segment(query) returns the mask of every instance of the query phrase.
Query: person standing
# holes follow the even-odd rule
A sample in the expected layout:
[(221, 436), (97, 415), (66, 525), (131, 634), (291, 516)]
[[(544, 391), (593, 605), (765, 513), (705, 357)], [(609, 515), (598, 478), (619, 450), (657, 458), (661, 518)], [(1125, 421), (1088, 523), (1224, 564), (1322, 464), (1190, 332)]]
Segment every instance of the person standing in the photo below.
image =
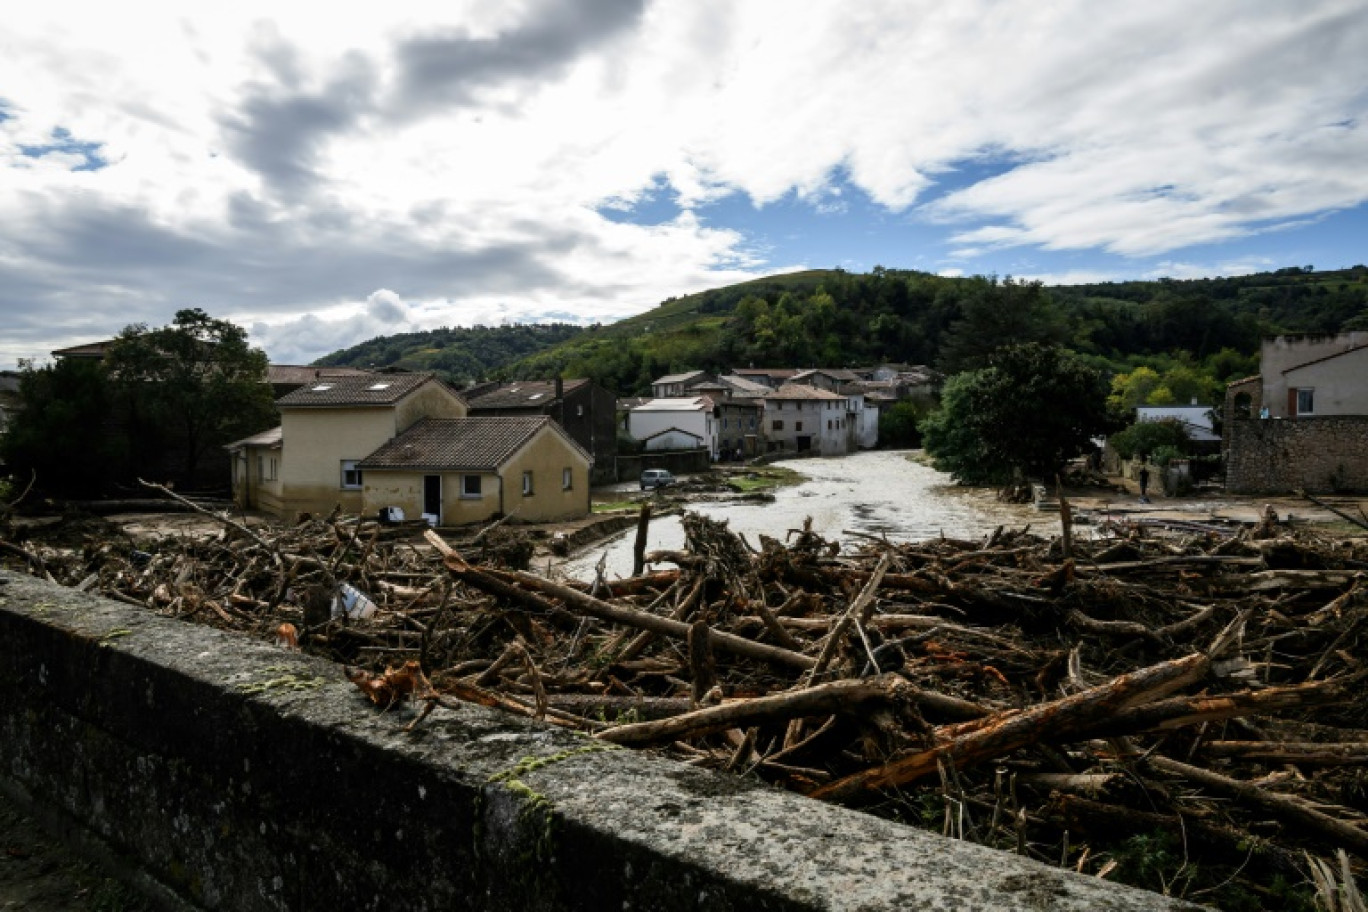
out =
[(1148, 467), (1142, 465), (1138, 474), (1138, 478), (1140, 494), (1140, 498), (1142, 502), (1148, 502), (1147, 491), (1150, 475)]

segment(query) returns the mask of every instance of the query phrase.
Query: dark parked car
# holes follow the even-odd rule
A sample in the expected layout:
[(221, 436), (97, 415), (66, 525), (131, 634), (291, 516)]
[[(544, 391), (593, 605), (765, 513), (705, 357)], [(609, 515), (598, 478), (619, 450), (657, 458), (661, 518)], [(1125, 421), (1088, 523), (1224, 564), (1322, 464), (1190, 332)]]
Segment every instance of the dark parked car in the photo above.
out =
[(662, 469), (647, 469), (642, 472), (640, 479), (640, 485), (642, 490), (654, 489), (674, 485), (676, 480), (670, 471)]

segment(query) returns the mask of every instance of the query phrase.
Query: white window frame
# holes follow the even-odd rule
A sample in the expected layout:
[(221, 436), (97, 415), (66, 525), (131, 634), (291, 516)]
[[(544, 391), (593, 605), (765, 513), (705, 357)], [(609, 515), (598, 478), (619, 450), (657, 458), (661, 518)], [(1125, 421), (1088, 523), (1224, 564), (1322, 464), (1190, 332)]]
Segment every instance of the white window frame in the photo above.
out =
[(534, 479), (532, 470), (525, 470), (522, 476), (522, 493), (524, 497), (534, 496), (535, 492), (534, 487)]
[(572, 490), (573, 484), (573, 471), (571, 467), (564, 467), (562, 473), (562, 490)]
[[(345, 460), (341, 460), (341, 478), (340, 489), (345, 490), (361, 490), (363, 486), (363, 473), (358, 467), (360, 460)], [(354, 474), (354, 481), (348, 481), (349, 472)]]
[[(1314, 388), (1298, 388), (1296, 391), (1296, 397), (1297, 415), (1314, 415)], [(1303, 405), (1304, 400), (1306, 404), (1305, 409)]]
[[(461, 478), (460, 499), (479, 499), (483, 496), (482, 485), (482, 476), (478, 474), (463, 474)], [(470, 482), (474, 480), (474, 490), (470, 490)]]

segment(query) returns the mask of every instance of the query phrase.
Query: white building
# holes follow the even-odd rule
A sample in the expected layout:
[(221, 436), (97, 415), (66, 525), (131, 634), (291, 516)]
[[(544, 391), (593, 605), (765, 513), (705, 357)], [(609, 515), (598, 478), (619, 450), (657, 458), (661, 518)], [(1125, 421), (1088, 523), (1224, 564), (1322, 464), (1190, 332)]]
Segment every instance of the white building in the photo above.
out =
[(714, 416), (714, 403), (707, 397), (655, 398), (628, 411), (628, 433), (634, 438), (644, 442), (648, 450), (706, 448), (713, 460), (719, 457), (718, 424)]
[(866, 404), (864, 393), (846, 393), (845, 397), (847, 401), (846, 409), (847, 413), (848, 449), (872, 449), (878, 445), (878, 432), (879, 410)]
[(1136, 421), (1153, 421), (1174, 420), (1180, 423), (1192, 441), (1203, 443), (1218, 443), (1221, 439), (1214, 430), (1212, 406), (1194, 404), (1185, 406), (1141, 406), (1136, 408)]

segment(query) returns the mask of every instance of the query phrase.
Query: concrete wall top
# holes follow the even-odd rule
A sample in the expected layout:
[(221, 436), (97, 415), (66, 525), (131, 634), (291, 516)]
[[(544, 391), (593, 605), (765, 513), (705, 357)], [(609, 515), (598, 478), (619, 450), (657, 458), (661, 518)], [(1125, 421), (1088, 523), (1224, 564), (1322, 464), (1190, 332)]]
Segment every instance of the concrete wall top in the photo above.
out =
[(413, 707), (377, 711), (330, 663), (0, 570), (0, 785), (53, 811), (140, 868), (193, 908), (243, 910), (461, 909), (706, 910), (1149, 910), (1197, 907), (917, 830), (743, 780), (697, 770), (475, 706), (440, 708), (409, 734)]

